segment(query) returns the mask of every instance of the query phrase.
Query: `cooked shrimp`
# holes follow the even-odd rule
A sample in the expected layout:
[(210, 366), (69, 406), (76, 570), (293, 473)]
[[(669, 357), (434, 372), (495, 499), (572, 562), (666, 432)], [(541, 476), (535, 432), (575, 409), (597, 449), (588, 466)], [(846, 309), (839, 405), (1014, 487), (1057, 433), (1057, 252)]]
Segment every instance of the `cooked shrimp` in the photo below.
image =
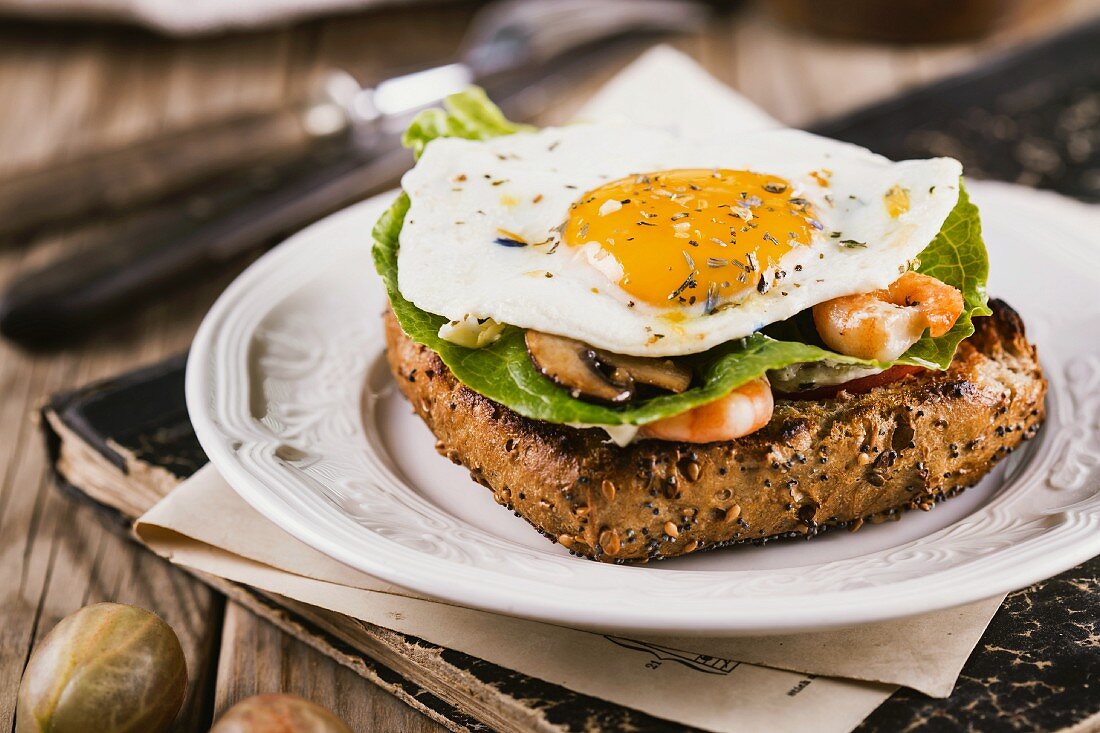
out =
[(861, 358), (882, 361), (894, 361), (920, 339), (927, 329), (933, 338), (947, 333), (962, 313), (964, 302), (960, 291), (933, 277), (910, 271), (900, 277), (886, 289), (836, 298), (813, 306), (813, 316), (817, 331), (827, 346), (840, 353)]
[(774, 403), (771, 389), (766, 377), (761, 377), (734, 390), (725, 396), (677, 415), (652, 422), (644, 426), (640, 432), (641, 436), (660, 440), (702, 443), (731, 440), (754, 432), (768, 423), (772, 415)]

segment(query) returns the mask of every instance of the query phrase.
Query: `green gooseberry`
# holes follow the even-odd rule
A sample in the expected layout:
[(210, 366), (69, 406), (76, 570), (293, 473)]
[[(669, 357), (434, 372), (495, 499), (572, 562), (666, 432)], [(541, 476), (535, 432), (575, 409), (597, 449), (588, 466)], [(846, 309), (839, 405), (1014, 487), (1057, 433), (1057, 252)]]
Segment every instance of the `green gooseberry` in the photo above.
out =
[(187, 670), (181, 645), (173, 629), (155, 614), (139, 607), (113, 603), (101, 603), (87, 606), (67, 616), (53, 628), (33, 652), (22, 677), (17, 700), (15, 733), (131, 733), (160, 733), (167, 730), (178, 713), (184, 699), (187, 683)]

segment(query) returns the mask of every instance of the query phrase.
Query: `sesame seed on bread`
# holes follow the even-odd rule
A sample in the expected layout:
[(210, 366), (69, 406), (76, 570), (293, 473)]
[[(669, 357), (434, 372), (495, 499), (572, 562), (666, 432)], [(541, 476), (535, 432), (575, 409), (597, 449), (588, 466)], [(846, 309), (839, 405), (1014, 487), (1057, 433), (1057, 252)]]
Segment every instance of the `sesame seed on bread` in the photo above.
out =
[(991, 316), (975, 319), (976, 333), (961, 345), (948, 371), (925, 371), (855, 396), (844, 392), (821, 401), (777, 399), (772, 419), (765, 428), (737, 440), (699, 445), (642, 439), (622, 448), (608, 443), (602, 430), (574, 428), (527, 419), (461, 385), (433, 351), (408, 339), (390, 311), (385, 316), (387, 357), (400, 389), (435, 435), (437, 451), (469, 470), (474, 480), (492, 491), (497, 502), (530, 522), (539, 532), (577, 554), (607, 562), (671, 557), (731, 543), (816, 534), (826, 527), (858, 528), (863, 522), (897, 518), (903, 509), (931, 509), (942, 499), (978, 482), (999, 460), (1036, 433), (1044, 417), (1045, 380), (1020, 318), (1005, 302), (993, 300)]

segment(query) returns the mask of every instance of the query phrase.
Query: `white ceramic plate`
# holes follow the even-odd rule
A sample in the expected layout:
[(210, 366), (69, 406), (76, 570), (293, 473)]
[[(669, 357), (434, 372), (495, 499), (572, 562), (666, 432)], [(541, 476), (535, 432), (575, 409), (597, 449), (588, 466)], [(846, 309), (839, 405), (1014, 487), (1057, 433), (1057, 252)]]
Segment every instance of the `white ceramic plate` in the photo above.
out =
[(433, 451), (434, 438), (396, 391), (383, 359), (380, 315), (386, 301), (371, 261), (369, 232), (389, 195), (352, 207), (298, 234), (251, 267), (221, 297), (197, 333), (188, 368), (187, 400), (201, 444), (226, 479), (256, 509), (298, 539), (363, 572), (430, 596), (473, 607), (579, 627), (680, 633), (757, 634), (813, 629), (890, 619), (955, 606), (1019, 588), (1073, 566), (1100, 552), (1100, 245), (1095, 213), (1082, 207), (1052, 215), (1055, 197), (1009, 186), (974, 183), (971, 193), (981, 208), (993, 269), (990, 292), (1006, 299), (1022, 314), (1051, 382), (1048, 422), (1040, 435), (978, 486), (926, 513), (908, 512), (900, 522), (864, 527), (859, 533), (833, 532), (812, 540), (737, 547), (644, 566), (613, 566), (573, 557), (492, 501), (490, 493)]

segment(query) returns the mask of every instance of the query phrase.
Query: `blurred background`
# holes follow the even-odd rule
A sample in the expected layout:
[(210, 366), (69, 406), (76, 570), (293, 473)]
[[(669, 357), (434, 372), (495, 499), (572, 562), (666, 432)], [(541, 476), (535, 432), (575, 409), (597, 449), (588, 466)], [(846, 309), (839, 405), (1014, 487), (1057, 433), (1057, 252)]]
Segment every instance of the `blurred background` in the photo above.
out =
[[(230, 278), (264, 247), (323, 214), (391, 185), (409, 158), (392, 150), (392, 133), (407, 121), (406, 112), (472, 80), (485, 84), (513, 116), (542, 122), (565, 121), (586, 96), (649, 44), (671, 42), (785, 124), (808, 127), (933, 80), (981, 66), (1020, 47), (1087, 24), (1100, 10), (1099, 0), (852, 0), (695, 3), (688, 0), (573, 0), (485, 3), (406, 0), (243, 0), (233, 3), (167, 0), (0, 0), (0, 245), (0, 333), (30, 349), (117, 356), (125, 364), (184, 349), (200, 315)], [(1003, 152), (1025, 160), (1027, 173), (1004, 176), (1038, 186), (1064, 153), (1042, 136), (1016, 134), (1011, 112), (970, 131), (1010, 143)], [(962, 156), (969, 172), (981, 175), (981, 160), (967, 160), (960, 141), (932, 135), (920, 143), (929, 153)], [(3, 361), (24, 364), (35, 358), (8, 343)], [(1092, 155), (1091, 137), (1077, 139), (1070, 153)], [(427, 68), (435, 71), (373, 90), (378, 84)], [(1100, 174), (1081, 184), (1100, 190)]]
[[(7, 703), (34, 635), (83, 602), (105, 597), (147, 602), (163, 566), (90, 522), (72, 521), (84, 511), (50, 494), (48, 468), (29, 417), (49, 394), (186, 351), (202, 315), (233, 277), (266, 248), (327, 213), (391, 186), (411, 159), (393, 135), (415, 109), (473, 80), (485, 85), (512, 116), (540, 123), (567, 121), (587, 96), (646, 48), (659, 42), (672, 44), (783, 123), (857, 141), (893, 157), (945, 154), (962, 158), (969, 174), (1055, 190), (1088, 202), (1100, 200), (1100, 0), (525, 0), (493, 3), (393, 0), (0, 0), (0, 435), (0, 586), (6, 626), (0, 652), (0, 725), (11, 725)], [(196, 689), (214, 693), (187, 714), (197, 721), (241, 695), (271, 687), (308, 695), (352, 719), (367, 698), (339, 694), (363, 681), (318, 654), (240, 615), (209, 632), (202, 619), (203, 602), (186, 602), (176, 624), (193, 624), (201, 648), (216, 648), (218, 632), (233, 655), (219, 664), (237, 688), (200, 680)]]

